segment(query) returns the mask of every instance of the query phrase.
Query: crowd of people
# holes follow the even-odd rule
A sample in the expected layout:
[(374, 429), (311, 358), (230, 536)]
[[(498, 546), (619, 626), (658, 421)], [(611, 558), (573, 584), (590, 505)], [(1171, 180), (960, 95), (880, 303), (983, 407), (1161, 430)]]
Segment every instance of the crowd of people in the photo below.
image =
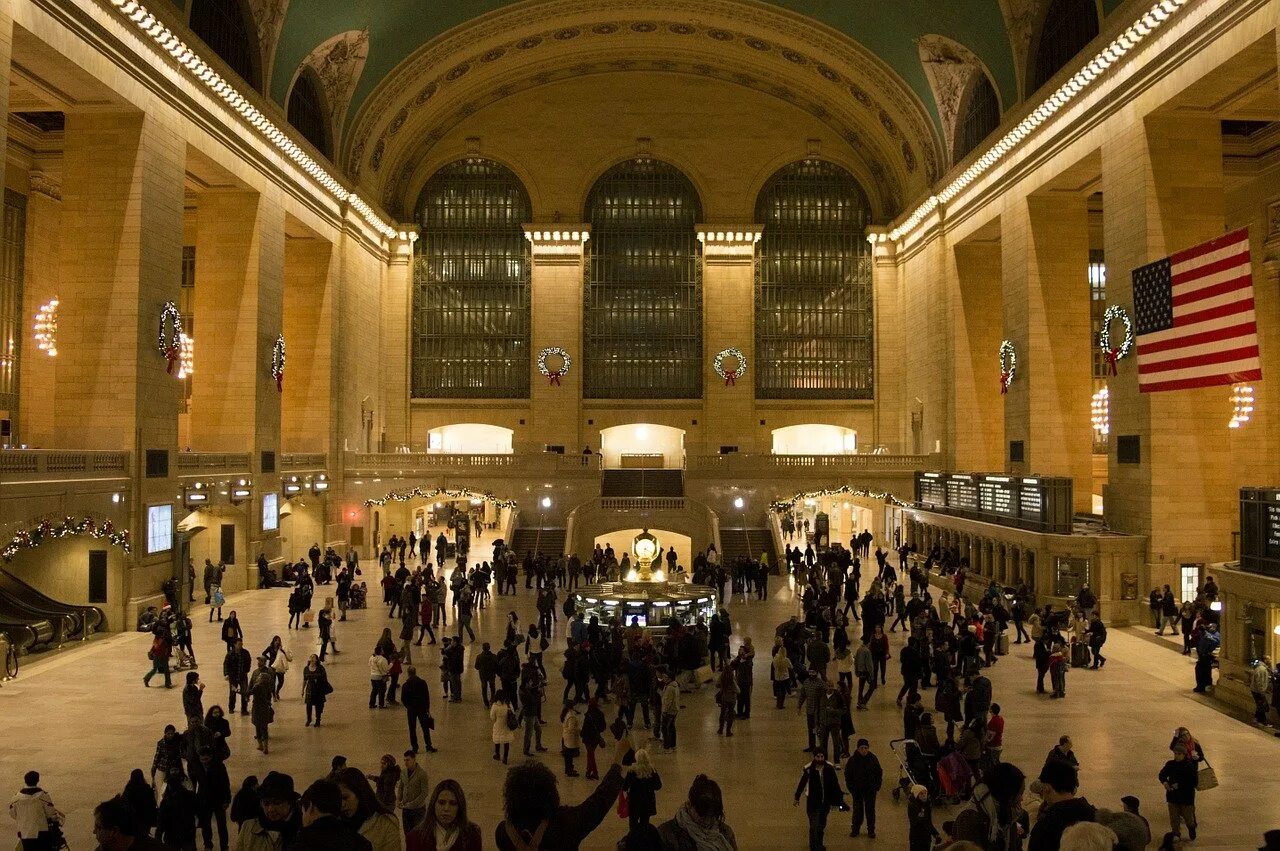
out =
[[(577, 848), (612, 809), (627, 818), (628, 832), (618, 847), (630, 849), (731, 849), (739, 847), (717, 782), (699, 774), (670, 818), (656, 824), (663, 785), (657, 757), (677, 750), (686, 694), (710, 693), (724, 738), (752, 714), (756, 649), (751, 635), (735, 642), (729, 609), (735, 596), (764, 598), (771, 571), (769, 557), (723, 562), (714, 547), (695, 555), (691, 580), (721, 588), (720, 608), (708, 619), (673, 625), (661, 637), (633, 622), (588, 620), (574, 604), (573, 588), (626, 575), (630, 557), (599, 546), (587, 559), (518, 555), (495, 541), (493, 559), (468, 568), (466, 549), (435, 539), (438, 568), (429, 560), (431, 537), (389, 540), (378, 558), (386, 617), (401, 627), (384, 629), (368, 660), (370, 709), (403, 708), (410, 744), (399, 762), (388, 753), (366, 771), (335, 756), (330, 773), (297, 792), (294, 777), (275, 771), (231, 783), (228, 714), (248, 714), (260, 752), (270, 753), (270, 730), (293, 657), (278, 634), (256, 655), (248, 650), (236, 610), (222, 617), (219, 566), (206, 565), (205, 594), (226, 650), (221, 669), (228, 702), (204, 708), (206, 687), (191, 651), (190, 615), (174, 604), (148, 617), (150, 668), (143, 685), (160, 675), (171, 686), (170, 659), (179, 651), (183, 729), (168, 724), (153, 751), (149, 775), (137, 768), (119, 794), (94, 810), (94, 834), (105, 849), (211, 848), (215, 831), (220, 848), (480, 849), (489, 833), (468, 817), (464, 789), (452, 778), (429, 785), (423, 755), (434, 753), (431, 691), (412, 655), (426, 641), (438, 643), (442, 699), (461, 703), (467, 667), (474, 671), (491, 733), (492, 759), (506, 766), (503, 819), (491, 832), (500, 849)], [(791, 525), (804, 547), (786, 545), (780, 561), (791, 575), (798, 612), (777, 627), (767, 666), (778, 711), (793, 697), (808, 757), (792, 796), (807, 812), (810, 851), (823, 850), (831, 812), (850, 812), (849, 836), (877, 837), (877, 799), (887, 785), (903, 801), (910, 849), (1141, 849), (1151, 846), (1152, 831), (1136, 797), (1126, 796), (1113, 808), (1094, 806), (1080, 794), (1081, 775), (1069, 735), (1060, 738), (1035, 776), (1003, 760), (1005, 719), (986, 671), (1018, 644), (1031, 642), (1038, 692), (1063, 699), (1071, 667), (1103, 668), (1107, 629), (1087, 584), (1070, 611), (1035, 606), (1028, 589), (974, 588), (958, 552), (939, 549), (924, 554), (875, 548), (873, 567), (869, 532), (819, 551), (802, 525)], [(305, 725), (319, 727), (333, 690), (325, 666), (363, 573), (354, 551), (345, 557), (317, 548), (274, 580), (289, 584), (289, 629), (315, 629), (320, 649), (301, 664)], [(1170, 743), (1170, 758), (1153, 776), (1165, 794), (1169, 824), (1162, 848), (1197, 835), (1196, 794), (1217, 785), (1201, 744), (1182, 728)], [(11, 806), (24, 849), (59, 848), (63, 818), (33, 771)], [(893, 632), (907, 636), (897, 652), (902, 735), (875, 748), (856, 732), (855, 717), (889, 681)], [(510, 609), (501, 643), (478, 642), (471, 625), (475, 613), (518, 591), (520, 570), (535, 601), (538, 622), (526, 624)], [(558, 723), (563, 776), (597, 781), (594, 790), (576, 807), (560, 803), (557, 775), (542, 761), (544, 729)], [(1215, 625), (1211, 607), (1194, 603), (1193, 650)], [(563, 638), (560, 683), (554, 683), (543, 656)], [(332, 583), (335, 595), (311, 618), (315, 585)], [(686, 575), (671, 550), (666, 552), (671, 577)], [(519, 742), (526, 760), (510, 764), (510, 746)], [(1167, 621), (1162, 593), (1155, 626)]]

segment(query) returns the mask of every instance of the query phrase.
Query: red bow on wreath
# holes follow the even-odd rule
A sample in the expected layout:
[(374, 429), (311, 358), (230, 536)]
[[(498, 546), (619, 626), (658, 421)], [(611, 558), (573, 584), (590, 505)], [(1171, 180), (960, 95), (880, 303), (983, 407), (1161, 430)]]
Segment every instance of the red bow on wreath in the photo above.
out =
[(561, 386), (561, 382), (560, 378), (563, 373), (562, 369), (549, 372), (548, 376), (550, 385)]
[(1011, 379), (1011, 373), (1006, 371), (1001, 371), (1001, 394), (1003, 395), (1007, 394), (1007, 390)]
[(1117, 375), (1117, 362), (1120, 354), (1119, 350), (1108, 349), (1106, 352), (1106, 360), (1110, 371), (1110, 375), (1115, 376)]
[(167, 374), (172, 375), (174, 365), (178, 360), (180, 356), (181, 348), (180, 344), (173, 346), (167, 346), (164, 353), (167, 361)]
[(282, 392), (283, 388), (283, 372), (278, 372), (276, 375), (276, 380), (277, 388), (278, 392)]
[(736, 386), (736, 379), (738, 372), (734, 370), (726, 370), (724, 377), (725, 379), (725, 386)]

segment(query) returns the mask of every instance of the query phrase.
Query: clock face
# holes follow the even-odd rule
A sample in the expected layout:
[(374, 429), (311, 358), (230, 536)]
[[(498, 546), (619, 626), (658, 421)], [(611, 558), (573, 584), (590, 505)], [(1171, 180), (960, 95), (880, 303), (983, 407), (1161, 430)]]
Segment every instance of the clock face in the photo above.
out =
[(656, 552), (656, 543), (653, 539), (645, 538), (637, 540), (634, 544), (634, 551), (637, 556), (642, 559), (652, 558)]

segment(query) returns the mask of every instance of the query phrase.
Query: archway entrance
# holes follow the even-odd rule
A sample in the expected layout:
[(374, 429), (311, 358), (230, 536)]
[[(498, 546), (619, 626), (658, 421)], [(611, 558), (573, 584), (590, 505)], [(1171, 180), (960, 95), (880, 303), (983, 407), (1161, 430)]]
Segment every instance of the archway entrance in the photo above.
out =
[(252, 584), (247, 579), (247, 570), (253, 569), (257, 553), (248, 553), (248, 518), (245, 510), (238, 506), (224, 505), (212, 505), (193, 510), (177, 524), (177, 530), (191, 532), (189, 540), (189, 555), (195, 570), (194, 592), (198, 601), (203, 601), (203, 571), (206, 558), (214, 565), (225, 564), (222, 586), (226, 594), (256, 587), (256, 570)]
[[(463, 489), (413, 488), (394, 491), (366, 501), (366, 508), (371, 510), (375, 536), (369, 555), (376, 559), (392, 537), (414, 541), (414, 551), (406, 554), (406, 564), (424, 562), (451, 567), (456, 564), (459, 550), (465, 551), (468, 567), (492, 560), (494, 540), (508, 538), (516, 503), (485, 492)], [(444, 535), (444, 560), (440, 558), (439, 538)]]
[(800, 424), (772, 430), (772, 455), (824, 455), (857, 454), (857, 432), (851, 429), (827, 424)]
[(513, 430), (494, 425), (475, 423), (461, 423), (437, 427), (428, 431), (428, 451), (432, 453), (455, 454), (513, 454)]
[(601, 430), (601, 450), (604, 469), (682, 469), (685, 461), (684, 439), (686, 431), (673, 427), (655, 424), (640, 423), (609, 427)]
[[(678, 564), (684, 566), (688, 572), (692, 568), (692, 539), (687, 535), (667, 530), (650, 528), (648, 532), (658, 539), (658, 546), (663, 548), (663, 569), (665, 570), (665, 550), (673, 548), (676, 552)], [(639, 528), (621, 529), (597, 535), (592, 546), (597, 545), (603, 547), (612, 546), (619, 561), (624, 553), (631, 552), (632, 542), (643, 530)]]

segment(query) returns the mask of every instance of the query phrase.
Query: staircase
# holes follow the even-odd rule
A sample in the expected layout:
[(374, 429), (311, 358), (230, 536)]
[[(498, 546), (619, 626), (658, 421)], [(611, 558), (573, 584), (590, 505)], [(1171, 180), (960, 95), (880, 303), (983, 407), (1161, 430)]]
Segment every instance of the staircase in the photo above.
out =
[(758, 560), (761, 553), (772, 550), (772, 537), (768, 529), (760, 528), (721, 528), (720, 533), (722, 561), (727, 563), (739, 558)]
[(653, 470), (620, 469), (603, 471), (601, 483), (601, 497), (684, 497), (683, 476), (682, 470)]
[(551, 528), (523, 527), (515, 530), (510, 547), (516, 554), (518, 558), (523, 559), (527, 551), (553, 558), (563, 555), (566, 537), (566, 528)]

